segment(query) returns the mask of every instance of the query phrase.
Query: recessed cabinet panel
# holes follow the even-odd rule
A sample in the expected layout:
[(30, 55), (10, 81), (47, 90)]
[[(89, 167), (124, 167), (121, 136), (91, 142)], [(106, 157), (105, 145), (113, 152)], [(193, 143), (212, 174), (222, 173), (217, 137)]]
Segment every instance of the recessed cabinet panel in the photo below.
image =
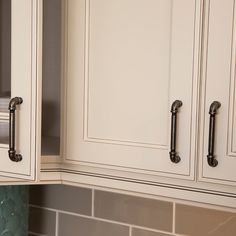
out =
[[(24, 179), (35, 179), (35, 119), (36, 113), (35, 109), (36, 103), (36, 87), (37, 81), (36, 72), (36, 27), (38, 0), (0, 0), (0, 50), (0, 175), (4, 176), (13, 177)], [(12, 118), (10, 123), (9, 118), (9, 113), (8, 106), (10, 99), (16, 97), (21, 97), (23, 101), (22, 104), (12, 104), (12, 108), (16, 108), (14, 114), (12, 112)], [(12, 151), (22, 155), (22, 159), (18, 162), (10, 160), (8, 153), (9, 148), (9, 144), (11, 144)], [(12, 126), (10, 133), (9, 126)]]
[(85, 113), (86, 127), (85, 139), (93, 141), (114, 142), (121, 142), (125, 145), (135, 145), (139, 146), (152, 145), (158, 148), (162, 147), (167, 149), (169, 136), (167, 131), (169, 123), (169, 109), (167, 105), (169, 103), (171, 82), (170, 78), (171, 33), (172, 1), (149, 1), (144, 4), (144, 1), (114, 1), (101, 0), (97, 1), (91, 0), (89, 8), (89, 42), (86, 54), (87, 71), (85, 83), (86, 89), (85, 97), (86, 101)]
[[(222, 2), (221, 0), (216, 0), (214, 1), (206, 1), (206, 12), (205, 21), (204, 44), (203, 79), (202, 114), (202, 132), (200, 138), (201, 147), (200, 152), (201, 157), (200, 174), (201, 179), (207, 181), (216, 181), (221, 180), (229, 184), (236, 180), (236, 174), (235, 170), (236, 162), (236, 131), (235, 120), (236, 116), (235, 109), (235, 91), (236, 87), (235, 80), (236, 36), (235, 5), (235, 1), (231, 0)], [(214, 101), (218, 101), (221, 105), (217, 111), (215, 117), (215, 132), (211, 134), (210, 123), (210, 116), (209, 112), (210, 106)], [(213, 159), (217, 160), (218, 164), (215, 166), (209, 165), (207, 158), (209, 155), (209, 137), (212, 138), (213, 149)]]
[[(111, 168), (119, 169), (165, 175), (174, 175), (193, 176), (193, 133), (195, 108), (193, 96), (196, 91), (197, 55), (200, 14), (200, 1), (188, 0), (175, 1), (157, 0), (120, 0), (66, 0), (66, 17), (66, 78), (67, 82), (66, 99), (66, 129), (65, 156), (67, 161), (76, 161), (88, 165), (100, 165)], [(171, 105), (176, 100), (181, 100), (183, 104), (178, 113), (176, 143), (176, 149), (182, 160), (177, 164), (171, 162), (169, 157), (171, 133)]]

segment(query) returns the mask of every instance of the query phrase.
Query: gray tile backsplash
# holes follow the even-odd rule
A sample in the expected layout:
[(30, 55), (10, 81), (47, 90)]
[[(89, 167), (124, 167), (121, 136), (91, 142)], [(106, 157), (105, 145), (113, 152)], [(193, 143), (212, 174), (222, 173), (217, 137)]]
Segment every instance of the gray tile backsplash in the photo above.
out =
[(29, 232), (33, 232), (49, 236), (55, 236), (56, 217), (56, 213), (53, 211), (48, 210), (40, 208), (32, 207), (30, 207), (29, 210)]
[(64, 214), (59, 214), (59, 236), (95, 236), (129, 236), (129, 227), (127, 226), (112, 223), (108, 222), (105, 222), (98, 220), (87, 218), (72, 215)]
[(69, 186), (59, 185), (47, 185), (45, 186), (31, 186), (30, 204), (35, 205), (43, 206), (43, 207), (55, 209), (65, 211), (72, 212), (85, 215), (91, 215), (92, 201), (92, 190), (90, 189), (73, 187)]
[(42, 236), (236, 236), (236, 214), (227, 212), (198, 207), (188, 203), (184, 204), (177, 204), (173, 201), (168, 201), (156, 200), (128, 195), (77, 187), (58, 185), (53, 185), (49, 186), (32, 186), (30, 189), (30, 197), (29, 236), (33, 235)]
[(170, 232), (172, 232), (172, 221), (173, 203), (143, 198), (139, 197), (135, 197), (128, 195), (114, 193), (101, 191), (95, 191), (95, 201), (94, 206), (95, 212), (95, 216), (100, 218), (109, 219), (120, 222), (152, 228)]
[(200, 236), (198, 235), (205, 236), (236, 236), (236, 214), (232, 213), (214, 210), (203, 208), (178, 204), (176, 206), (176, 233), (194, 236)]

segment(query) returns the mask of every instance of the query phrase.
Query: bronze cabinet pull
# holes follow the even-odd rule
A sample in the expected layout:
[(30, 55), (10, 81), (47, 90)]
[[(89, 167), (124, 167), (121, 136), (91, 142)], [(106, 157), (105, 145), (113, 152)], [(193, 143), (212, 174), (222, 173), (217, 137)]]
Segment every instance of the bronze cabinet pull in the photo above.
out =
[(178, 110), (182, 105), (182, 101), (177, 100), (175, 101), (174, 101), (171, 107), (171, 136), (170, 153), (169, 151), (170, 158), (173, 163), (177, 163), (180, 162), (181, 158), (177, 155), (176, 148), (176, 143), (177, 125), (177, 116)]
[(11, 161), (18, 162), (22, 160), (22, 158), (21, 154), (16, 154), (15, 145), (15, 114), (16, 106), (21, 104), (23, 103), (23, 99), (19, 97), (15, 97), (11, 99), (9, 103), (9, 139), (9, 152), (8, 150), (9, 157)]
[(214, 153), (215, 135), (215, 117), (217, 113), (217, 111), (221, 106), (220, 102), (216, 101), (214, 101), (210, 106), (209, 112), (210, 116), (209, 123), (209, 133), (208, 148), (208, 152), (207, 159), (209, 166), (214, 167), (215, 167), (218, 165), (218, 161), (215, 158)]

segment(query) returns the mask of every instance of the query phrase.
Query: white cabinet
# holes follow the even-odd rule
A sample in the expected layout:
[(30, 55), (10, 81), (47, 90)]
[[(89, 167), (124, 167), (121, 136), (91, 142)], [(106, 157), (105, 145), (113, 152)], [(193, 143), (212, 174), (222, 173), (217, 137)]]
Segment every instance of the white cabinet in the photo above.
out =
[[(26, 183), (35, 183), (30, 180), (46, 183), (66, 183), (98, 186), (224, 205), (227, 199), (227, 206), (235, 207), (236, 188), (229, 185), (235, 185), (236, 177), (234, 167), (236, 163), (235, 100), (235, 64), (236, 60), (235, 19), (235, 0), (229, 0), (224, 3), (220, 0), (80, 0), (0, 0), (0, 126), (0, 175)], [(22, 161), (16, 162), (9, 160), (9, 119), (8, 102), (15, 97), (22, 97), (23, 103), (16, 106), (15, 119), (15, 152), (22, 154)], [(209, 139), (209, 108), (213, 101), (218, 101), (221, 105), (212, 118), (212, 140)], [(210, 167), (207, 160), (209, 140), (215, 141), (210, 153), (218, 162), (218, 166)], [(171, 141), (181, 161), (170, 160)], [(178, 100), (183, 104), (177, 110), (175, 116), (171, 112), (172, 104)], [(61, 152), (63, 160), (59, 158)]]
[[(60, 23), (55, 27), (53, 20), (57, 16), (60, 22), (60, 10), (54, 7), (59, 0), (44, 0), (44, 22), (49, 19), (50, 24), (44, 24), (43, 57), (43, 90), (42, 153), (44, 157), (41, 168), (40, 180), (44, 183), (58, 183), (102, 187), (202, 202), (224, 206), (235, 207), (236, 202), (235, 175), (234, 168), (236, 145), (234, 128), (235, 100), (235, 1), (205, 0), (68, 0), (62, 1), (62, 32), (63, 38), (60, 42)], [(60, 72), (54, 68), (60, 68), (60, 56), (63, 60), (63, 102), (62, 133), (61, 137), (63, 162), (57, 158), (59, 151), (58, 119), (54, 119), (59, 110), (60, 92), (55, 96), (55, 85), (59, 85)], [(213, 101), (221, 102), (221, 106), (215, 113), (215, 123), (211, 126), (216, 129), (211, 136), (214, 143), (211, 153), (218, 161), (218, 166), (210, 167), (207, 160), (209, 140), (209, 108)], [(171, 134), (171, 120), (171, 106), (175, 100), (182, 101), (177, 113), (176, 132), (175, 149), (181, 160), (174, 164), (170, 159)], [(57, 54), (60, 50), (60, 43), (65, 47), (61, 53)]]
[[(60, 91), (61, 67), (61, 1), (57, 0), (0, 0), (0, 30), (1, 34), (0, 41), (0, 175), (6, 177), (14, 177), (3, 181), (13, 181), (39, 180), (41, 155), (54, 158), (59, 160), (60, 148)], [(22, 104), (16, 105), (15, 113), (9, 114), (8, 105), (11, 99), (17, 97), (21, 97), (23, 101)], [(12, 146), (13, 160), (14, 158), (14, 151), (22, 157), (18, 161), (10, 160), (9, 155), (10, 146)]]
[[(36, 154), (36, 144), (35, 135), (36, 129), (36, 101), (37, 71), (36, 65), (37, 57), (37, 15), (38, 1), (34, 0), (0, 0), (0, 7), (1, 14), (0, 25), (1, 36), (0, 45), (0, 176), (14, 177), (22, 179), (28, 179), (32, 180), (35, 178)], [(10, 160), (8, 152), (9, 148), (9, 115), (8, 106), (10, 99), (16, 97), (22, 97), (23, 103), (16, 106), (15, 116), (12, 112), (12, 123), (12, 142), (12, 159), (14, 159), (14, 150), (16, 150), (16, 154), (21, 154), (22, 160), (17, 162)], [(15, 119), (15, 128), (14, 126)], [(15, 129), (15, 138), (14, 136)]]
[[(65, 71), (66, 89), (66, 107), (65, 148), (64, 155), (66, 163), (74, 163), (123, 170), (168, 176), (181, 176), (185, 178), (194, 178), (194, 158), (196, 101), (199, 40), (200, 10), (201, 1), (195, 0), (168, 1), (164, 0), (98, 0), (68, 0), (66, 15), (66, 67)], [(178, 113), (177, 125), (176, 150), (181, 159), (180, 163), (172, 163), (170, 159), (171, 105), (176, 100), (181, 100), (183, 104)]]
[[(202, 181), (208, 181), (235, 185), (236, 177), (235, 166), (236, 168), (236, 148), (235, 103), (236, 99), (235, 92), (235, 78), (236, 40), (235, 1), (233, 0), (224, 1), (218, 0), (206, 1), (205, 31), (204, 34), (203, 66), (202, 81), (202, 98), (201, 103), (202, 107), (201, 112), (201, 127), (199, 156), (201, 160), (200, 170), (200, 177)], [(218, 163), (217, 167), (211, 167), (207, 161), (209, 137), (209, 113), (208, 113), (210, 105), (214, 101), (218, 101), (221, 105), (217, 112), (215, 119), (215, 133), (214, 156)]]

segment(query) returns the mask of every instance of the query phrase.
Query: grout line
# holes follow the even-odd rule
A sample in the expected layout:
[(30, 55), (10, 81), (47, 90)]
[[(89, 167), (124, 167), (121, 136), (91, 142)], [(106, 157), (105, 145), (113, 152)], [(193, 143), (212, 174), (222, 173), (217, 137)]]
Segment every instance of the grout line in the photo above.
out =
[(91, 208), (91, 216), (94, 217), (94, 207), (95, 201), (94, 203), (95, 197), (95, 189), (92, 189), (92, 201), (91, 205), (92, 203)]
[(37, 208), (56, 212), (66, 214), (74, 216), (81, 217), (89, 219), (96, 220), (109, 223), (126, 226), (130, 228), (131, 227), (133, 227), (144, 230), (151, 231), (158, 233), (168, 234), (172, 234), (172, 232), (165, 231), (156, 229), (150, 228), (144, 226), (140, 226), (126, 223), (116, 221), (107, 219), (101, 218), (94, 216), (94, 217), (92, 216), (75, 213), (61, 210), (50, 208), (43, 207), (31, 204), (30, 206), (33, 207)]
[(33, 235), (36, 236), (47, 236), (47, 235), (35, 233), (35, 232), (28, 231), (28, 233)]
[(56, 211), (56, 221), (55, 228), (56, 226), (55, 231), (55, 236), (58, 236), (60, 234), (58, 233), (59, 227), (59, 213), (60, 212)]
[(172, 231), (173, 235), (175, 233), (175, 229), (176, 223), (175, 225), (176, 221), (176, 204), (177, 203), (173, 202), (173, 215), (172, 222), (173, 220), (172, 225)]
[(75, 216), (81, 217), (89, 219), (93, 219), (102, 221), (110, 223), (118, 224), (120, 225), (127, 226), (129, 227), (130, 225), (131, 224), (119, 222), (107, 219), (100, 218), (96, 217), (93, 217), (89, 215), (87, 215), (71, 212), (55, 209), (43, 207), (35, 205), (31, 205), (29, 206), (45, 210), (52, 211), (56, 212), (70, 215)]
[(148, 228), (132, 225), (130, 225), (131, 230), (133, 231), (133, 227), (134, 228), (142, 230), (149, 231), (155, 233), (159, 233), (170, 236), (190, 236), (188, 235), (177, 234), (170, 232), (169, 232), (158, 230)]
[(132, 236), (132, 226), (130, 226), (129, 229), (129, 236)]
[(174, 234), (171, 232), (160, 230), (155, 229), (151, 228), (143, 227), (141, 226), (131, 225), (132, 228), (134, 228), (142, 230), (149, 231), (151, 232), (164, 234), (176, 236), (182, 236), (184, 235)]

